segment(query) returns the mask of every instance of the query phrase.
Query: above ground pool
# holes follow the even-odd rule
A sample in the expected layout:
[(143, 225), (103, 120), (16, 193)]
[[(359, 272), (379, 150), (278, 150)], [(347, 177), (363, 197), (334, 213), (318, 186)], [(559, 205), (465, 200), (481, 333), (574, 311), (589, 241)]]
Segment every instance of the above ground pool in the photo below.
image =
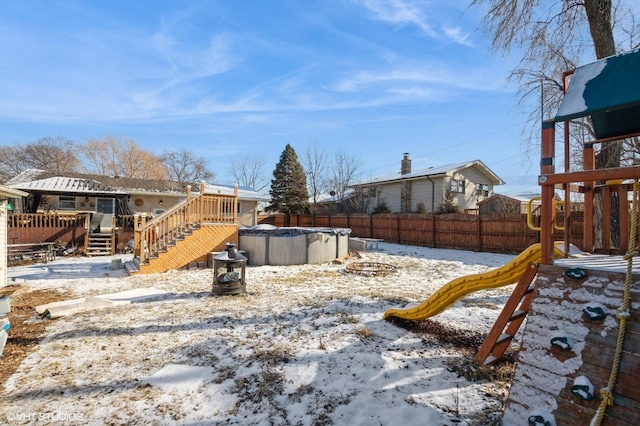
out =
[(251, 227), (240, 227), (239, 232), (239, 248), (245, 252), (250, 265), (280, 265), (317, 264), (331, 262), (337, 258), (348, 254), (349, 246), (349, 237), (351, 230), (346, 228), (278, 227), (271, 225), (258, 225)]

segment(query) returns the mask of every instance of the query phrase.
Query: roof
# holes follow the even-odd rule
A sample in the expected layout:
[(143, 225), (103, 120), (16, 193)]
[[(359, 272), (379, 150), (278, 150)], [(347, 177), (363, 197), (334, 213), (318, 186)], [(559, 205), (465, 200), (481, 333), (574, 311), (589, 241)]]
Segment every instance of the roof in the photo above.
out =
[[(330, 193), (326, 193), (320, 194), (317, 198), (316, 203), (320, 204), (321, 203), (338, 203), (354, 196), (355, 192), (353, 189), (349, 188), (341, 195), (334, 192), (333, 195)], [(310, 203), (314, 203), (313, 197), (309, 197), (308, 202)]]
[(177, 195), (186, 193), (188, 183), (172, 182), (174, 181), (129, 178), (91, 174), (71, 173), (60, 174), (46, 170), (30, 169), (21, 173), (5, 184), (9, 187), (29, 191), (40, 191), (68, 193), (75, 193), (128, 194), (135, 193), (139, 194), (146, 193), (173, 193)]
[(492, 171), (480, 160), (471, 161), (449, 164), (437, 167), (432, 167), (416, 170), (406, 174), (402, 174), (398, 172), (379, 176), (357, 183), (351, 186), (357, 186), (378, 183), (387, 183), (396, 181), (409, 180), (430, 177), (443, 177), (470, 167), (476, 167), (495, 185), (501, 185), (506, 183)]
[[(129, 194), (173, 194), (177, 196), (186, 196), (188, 183), (165, 180), (160, 180), (129, 178), (76, 173), (66, 173), (62, 175), (49, 171), (34, 169), (30, 169), (21, 173), (9, 181), (5, 186), (26, 191), (35, 191), (55, 193), (74, 193), (124, 195)], [(239, 187), (238, 198), (242, 200), (261, 201), (270, 199), (247, 187)], [(205, 193), (222, 193), (233, 195), (233, 186), (206, 184)], [(192, 191), (196, 193), (199, 188), (192, 187)]]
[[(518, 195), (512, 195), (498, 194), (496, 193), (482, 200), (477, 203), (479, 205), (494, 201), (497, 199), (505, 199), (505, 198), (521, 203), (527, 203), (534, 197), (529, 197)], [(539, 204), (539, 200), (535, 200), (533, 203)]]
[(87, 179), (63, 177), (52, 177), (16, 184), (10, 184), (11, 187), (18, 188), (27, 191), (83, 193), (93, 193), (121, 195), (127, 194), (125, 192), (119, 191), (101, 183), (91, 179)]
[(588, 116), (592, 116), (596, 138), (601, 139), (617, 137), (640, 132), (640, 66), (640, 49), (602, 59), (577, 68), (571, 78), (569, 86), (554, 120), (561, 121)]
[(16, 189), (5, 187), (7, 186), (0, 185), (0, 198), (14, 198), (27, 196), (28, 194), (22, 191)]
[[(253, 201), (269, 201), (271, 197), (261, 194), (249, 187), (243, 186), (238, 186), (238, 199), (242, 200)], [(233, 185), (226, 185), (206, 184), (205, 186), (204, 193), (210, 194), (214, 194), (233, 195), (235, 186)]]

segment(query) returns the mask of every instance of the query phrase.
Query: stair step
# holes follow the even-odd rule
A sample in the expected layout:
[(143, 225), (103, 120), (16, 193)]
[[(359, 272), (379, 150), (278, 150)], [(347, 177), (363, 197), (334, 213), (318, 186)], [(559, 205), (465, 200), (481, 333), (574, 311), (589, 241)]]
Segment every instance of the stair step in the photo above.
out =
[(496, 345), (498, 345), (505, 342), (510, 340), (513, 339), (514, 336), (511, 335), (506, 333), (504, 333), (500, 335), (495, 344)]
[(139, 258), (134, 258), (133, 260), (125, 262), (124, 267), (125, 271), (130, 275), (140, 271), (139, 264)]
[(486, 359), (483, 364), (483, 366), (487, 366), (497, 361), (498, 359), (495, 357), (491, 355), (489, 355)]
[(493, 326), (473, 359), (475, 363), (481, 365), (488, 365), (493, 363), (500, 359), (508, 348), (510, 342), (514, 337), (522, 323), (528, 312), (533, 294), (532, 294), (534, 287), (533, 283), (538, 270), (538, 264), (530, 263), (529, 266), (519, 278), (516, 286)]
[(519, 319), (527, 315), (527, 312), (522, 310), (516, 310), (510, 318), (510, 321), (515, 321), (513, 320)]

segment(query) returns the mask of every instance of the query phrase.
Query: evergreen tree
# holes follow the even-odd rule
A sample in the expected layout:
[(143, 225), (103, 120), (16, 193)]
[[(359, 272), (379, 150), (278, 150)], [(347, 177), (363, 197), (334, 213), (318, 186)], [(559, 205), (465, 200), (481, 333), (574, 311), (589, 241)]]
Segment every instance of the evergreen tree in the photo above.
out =
[(436, 214), (459, 213), (461, 212), (461, 210), (455, 199), (456, 198), (456, 194), (450, 190), (447, 190), (443, 196), (442, 202), (439, 206), (435, 213)]
[(308, 196), (306, 177), (304, 170), (298, 159), (296, 152), (290, 144), (287, 144), (281, 155), (274, 171), (270, 189), (271, 203), (267, 208), (268, 211), (277, 211), (285, 214), (287, 227), (290, 222), (290, 215), (304, 212), (308, 206)]

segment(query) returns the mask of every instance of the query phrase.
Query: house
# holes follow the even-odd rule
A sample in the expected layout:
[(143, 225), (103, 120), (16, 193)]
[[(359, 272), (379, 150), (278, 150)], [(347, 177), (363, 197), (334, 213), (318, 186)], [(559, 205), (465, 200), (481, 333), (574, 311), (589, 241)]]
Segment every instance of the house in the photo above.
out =
[(436, 211), (445, 199), (448, 191), (452, 194), (454, 202), (459, 206), (462, 211), (477, 209), (478, 203), (492, 195), (494, 191), (494, 186), (506, 183), (492, 171), (480, 160), (476, 160), (426, 168), (413, 171), (409, 154), (405, 153), (401, 162), (400, 172), (375, 177), (351, 186), (357, 194), (354, 199), (358, 199), (363, 213), (371, 213), (378, 207), (385, 205), (391, 213), (404, 213), (417, 212), (432, 213)]
[(0, 287), (3, 287), (7, 285), (7, 212), (11, 208), (8, 204), (8, 200), (10, 199), (23, 197), (28, 195), (27, 193), (1, 185), (0, 186)]
[(348, 188), (343, 194), (339, 194), (334, 191), (328, 193), (320, 194), (315, 200), (311, 196), (308, 201), (312, 212), (318, 215), (329, 215), (339, 213), (351, 213), (358, 212), (357, 207), (356, 193), (353, 188)]
[[(59, 174), (44, 170), (30, 169), (21, 173), (6, 183), (7, 187), (30, 193), (26, 198), (16, 200), (15, 212), (54, 212), (58, 214), (71, 213), (102, 213), (102, 227), (109, 227), (113, 216), (123, 216), (144, 213), (150, 216), (158, 216), (186, 198), (192, 187), (188, 183), (160, 180), (141, 179), (74, 173)], [(268, 198), (249, 188), (238, 188), (238, 221), (241, 226), (252, 226), (257, 224), (257, 203)], [(233, 195), (234, 186), (212, 185), (205, 185), (205, 192)], [(200, 189), (195, 187), (194, 192)]]
[[(248, 187), (244, 186), (238, 186), (238, 204), (237, 208), (238, 220), (238, 226), (254, 226), (258, 224), (259, 205), (269, 201), (270, 197), (259, 193)], [(205, 184), (204, 194), (211, 194), (234, 195), (235, 185), (223, 185)]]
[(532, 210), (535, 214), (539, 214), (539, 208), (540, 204), (539, 197), (511, 196), (500, 194), (494, 194), (489, 197), (478, 202), (478, 210), (480, 215), (483, 215), (495, 213), (514, 213), (527, 214), (530, 201)]

